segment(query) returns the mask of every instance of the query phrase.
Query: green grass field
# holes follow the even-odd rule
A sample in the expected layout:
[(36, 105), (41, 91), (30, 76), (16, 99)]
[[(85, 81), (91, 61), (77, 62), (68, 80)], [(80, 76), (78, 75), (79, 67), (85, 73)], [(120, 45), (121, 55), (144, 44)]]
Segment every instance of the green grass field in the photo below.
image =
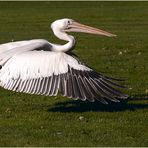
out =
[(148, 2), (0, 2), (0, 43), (27, 39), (42, 38), (49, 40), (51, 42), (66, 43), (55, 38), (50, 28), (50, 23), (54, 20), (67, 17), (72, 18), (82, 23), (103, 29), (118, 35), (117, 38), (109, 38), (77, 33), (73, 34), (77, 39), (77, 45), (74, 51), (79, 57), (96, 70), (103, 72), (110, 76), (127, 77), (126, 83), (130, 89), (124, 91), (134, 97), (125, 104), (102, 105), (98, 103), (94, 103), (75, 101), (60, 96), (56, 97), (47, 97), (17, 93), (0, 88), (0, 146), (139, 146), (148, 146), (148, 60)]

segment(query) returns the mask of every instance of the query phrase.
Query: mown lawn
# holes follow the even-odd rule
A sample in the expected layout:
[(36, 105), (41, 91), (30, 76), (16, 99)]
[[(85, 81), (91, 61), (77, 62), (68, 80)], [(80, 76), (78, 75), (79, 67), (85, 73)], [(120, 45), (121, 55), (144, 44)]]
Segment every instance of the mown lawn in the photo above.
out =
[(79, 101), (74, 101), (60, 96), (54, 97), (48, 97), (11, 92), (0, 88), (0, 146), (148, 146), (148, 90), (148, 2), (0, 2), (0, 43), (21, 40), (37, 38), (43, 38), (58, 43), (66, 43), (55, 38), (50, 28), (50, 23), (55, 20), (61, 18), (72, 18), (82, 23), (101, 28), (118, 35), (117, 38), (109, 38), (83, 34), (73, 33), (77, 39), (77, 45), (74, 51), (79, 57), (96, 70), (103, 72), (110, 76), (127, 77), (126, 83), (130, 89), (124, 91), (132, 96), (132, 100), (122, 104), (114, 104), (107, 106), (96, 103), (83, 102)]

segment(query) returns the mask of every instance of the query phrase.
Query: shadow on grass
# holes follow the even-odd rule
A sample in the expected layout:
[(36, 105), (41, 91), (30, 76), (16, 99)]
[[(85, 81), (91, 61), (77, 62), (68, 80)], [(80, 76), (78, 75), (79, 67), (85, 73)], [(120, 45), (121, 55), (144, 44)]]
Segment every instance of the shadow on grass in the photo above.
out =
[[(96, 101), (95, 103), (79, 101), (80, 100), (76, 101), (71, 100), (69, 101), (56, 103), (54, 107), (47, 110), (50, 112), (85, 112), (92, 111), (109, 112), (113, 112), (129, 110), (134, 111), (138, 109), (146, 109), (144, 108), (148, 109), (148, 104), (144, 103), (138, 103), (134, 102), (133, 104), (133, 102), (123, 101), (119, 103), (110, 103), (107, 105), (101, 104), (100, 102)], [(143, 100), (142, 97), (141, 100)]]

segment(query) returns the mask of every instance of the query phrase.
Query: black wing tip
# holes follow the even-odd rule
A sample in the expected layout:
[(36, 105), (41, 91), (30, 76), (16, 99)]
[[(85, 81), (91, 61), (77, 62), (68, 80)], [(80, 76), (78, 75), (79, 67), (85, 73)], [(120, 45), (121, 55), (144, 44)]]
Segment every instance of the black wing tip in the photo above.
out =
[(109, 80), (120, 81), (127, 81), (129, 79), (126, 77), (120, 77), (108, 76), (102, 72), (100, 73), (98, 73), (94, 71), (92, 72), (99, 76), (103, 78), (105, 78)]
[[(108, 101), (111, 101), (119, 104), (120, 100), (124, 100), (128, 98), (129, 97), (128, 95), (123, 93), (118, 90), (120, 88), (128, 88), (125, 86), (121, 85), (116, 82), (114, 82), (114, 80), (121, 81), (125, 80), (125, 77), (124, 79), (118, 78), (109, 77), (96, 72), (92, 70), (93, 71), (85, 71), (77, 70), (69, 66), (68, 69), (69, 69), (68, 72), (71, 76), (72, 78), (72, 75), (77, 78), (77, 87), (78, 87), (80, 92), (75, 92), (76, 94), (71, 96), (65, 95), (66, 96), (69, 98), (71, 98), (74, 100), (79, 100), (84, 101), (95, 102), (96, 100), (104, 104), (108, 104)], [(100, 94), (96, 95), (96, 93), (99, 93), (99, 90), (92, 90), (94, 87), (97, 88), (96, 86), (92, 86), (93, 85), (95, 85), (91, 83), (91, 79), (93, 79), (95, 82), (96, 84), (97, 82), (100, 88), (101, 85), (99, 81), (103, 80), (105, 85), (104, 89), (103, 89), (100, 91), (104, 94), (98, 95)], [(90, 83), (86, 83), (88, 82), (84, 80), (87, 79)], [(74, 84), (72, 84), (74, 88), (75, 87)], [(91, 84), (92, 84), (91, 86), (90, 85)], [(80, 80), (82, 81), (79, 81)]]
[(66, 96), (64, 96), (70, 98), (74, 100), (79, 100), (85, 102), (87, 101), (92, 103), (99, 102), (102, 104), (107, 105), (111, 103), (117, 103), (117, 104), (122, 102), (126, 100), (127, 102), (130, 97), (129, 95), (125, 94), (123, 95), (125, 96), (115, 97), (114, 98), (108, 97), (102, 97), (92, 98), (94, 99), (90, 98), (83, 98), (77, 97), (77, 98)]
[(120, 81), (127, 81), (129, 79), (125, 77), (117, 77), (119, 78), (110, 76), (102, 75), (100, 76), (104, 77), (109, 80)]

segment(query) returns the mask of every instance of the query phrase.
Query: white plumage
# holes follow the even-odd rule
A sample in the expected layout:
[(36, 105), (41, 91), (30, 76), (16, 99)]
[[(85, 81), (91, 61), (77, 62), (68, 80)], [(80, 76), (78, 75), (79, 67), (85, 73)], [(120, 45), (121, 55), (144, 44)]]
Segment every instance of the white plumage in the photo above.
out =
[(78, 23), (73, 20), (69, 19), (62, 19), (56, 21), (52, 23), (51, 27), (55, 35), (59, 38), (69, 42), (64, 45), (59, 45), (50, 43), (46, 40), (40, 39), (25, 41), (12, 42), (0, 45), (0, 63), (1, 67), (0, 74), (0, 86), (10, 90), (34, 94), (38, 94), (54, 96), (60, 91), (62, 95), (75, 99), (94, 101), (96, 99), (103, 103), (107, 103), (107, 100), (111, 100), (117, 102), (121, 99), (124, 99), (128, 97), (128, 95), (124, 94), (116, 89), (115, 87), (124, 87), (112, 81), (117, 79), (110, 78), (94, 71), (83, 63), (75, 56), (71, 52), (67, 53), (75, 44), (75, 40), (73, 36), (66, 34), (66, 32), (84, 32), (88, 33), (104, 35), (109, 36), (116, 36), (112, 34), (95, 28), (84, 25)]
[(1, 70), (0, 73), (0, 81), (3, 82), (4, 80), (4, 84), (7, 83), (6, 80), (8, 81), (11, 79), (16, 79), (20, 78), (22, 80), (37, 78), (44, 77), (49, 77), (53, 75), (53, 74), (56, 75), (63, 74), (68, 72), (68, 65), (72, 68), (77, 69), (75, 70), (90, 71), (91, 69), (83, 65), (79, 64), (77, 60), (70, 56), (62, 52), (58, 52), (58, 53), (51, 51), (52, 52), (44, 51), (26, 51), (28, 52), (24, 52), (21, 54), (14, 55), (5, 65)]

